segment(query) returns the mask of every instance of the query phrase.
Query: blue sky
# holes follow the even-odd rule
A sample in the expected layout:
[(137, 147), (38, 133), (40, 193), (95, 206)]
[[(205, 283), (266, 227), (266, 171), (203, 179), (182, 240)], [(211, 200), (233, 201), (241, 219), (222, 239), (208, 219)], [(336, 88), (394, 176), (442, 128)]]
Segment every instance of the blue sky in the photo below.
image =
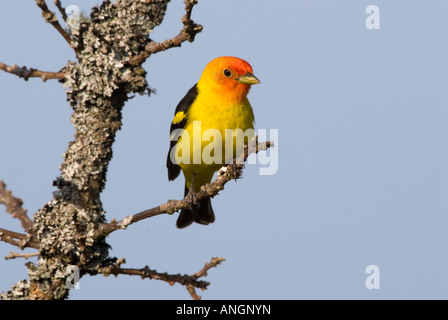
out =
[[(448, 2), (439, 0), (430, 1), (328, 1), (200, 0), (193, 13), (193, 19), (205, 27), (194, 42), (153, 56), (145, 63), (148, 82), (158, 93), (149, 97), (137, 96), (126, 104), (123, 113), (123, 127), (118, 133), (102, 199), (108, 219), (117, 219), (183, 196), (183, 178), (168, 183), (165, 161), (169, 145), (169, 127), (176, 104), (200, 76), (205, 65), (216, 56), (231, 55), (247, 60), (262, 83), (251, 90), (249, 98), (254, 109), (257, 129), (278, 129), (278, 171), (274, 176), (259, 175), (259, 165), (247, 165), (242, 180), (228, 183), (225, 190), (212, 200), (217, 222), (208, 226), (194, 225), (184, 230), (175, 229), (176, 216), (165, 215), (142, 221), (108, 236), (112, 256), (127, 258), (126, 267), (142, 268), (146, 265), (161, 272), (189, 274), (197, 272), (211, 257), (220, 256), (227, 259), (221, 266), (208, 272), (209, 289), (200, 293), (206, 299), (448, 299), (447, 229), (448, 225), (448, 137), (447, 58)], [(3, 72), (0, 76), (0, 177), (16, 195), (22, 198), (30, 216), (52, 198), (52, 181), (58, 176), (63, 154), (74, 134), (64, 90), (58, 81), (24, 80)], [(0, 61), (55, 72), (75, 57), (60, 35), (44, 21), (36, 4), (8, 1), (0, 13)], [(136, 277), (87, 277), (81, 278), (80, 289), (70, 292), (70, 299), (190, 299), (184, 287)], [(183, 8), (182, 1), (171, 1), (163, 24), (154, 30), (152, 39), (161, 41), (179, 33)], [(23, 259), (0, 260), (0, 291), (7, 290), (17, 281), (27, 277)], [(377, 5), (380, 11), (380, 30), (368, 30), (365, 25), (367, 5)], [(377, 265), (380, 271), (380, 289), (368, 290), (365, 285), (368, 265)], [(0, 227), (21, 232), (19, 224), (0, 207)], [(92, 1), (62, 1), (65, 6), (72, 4), (89, 13)], [(17, 248), (0, 243), (1, 258)]]

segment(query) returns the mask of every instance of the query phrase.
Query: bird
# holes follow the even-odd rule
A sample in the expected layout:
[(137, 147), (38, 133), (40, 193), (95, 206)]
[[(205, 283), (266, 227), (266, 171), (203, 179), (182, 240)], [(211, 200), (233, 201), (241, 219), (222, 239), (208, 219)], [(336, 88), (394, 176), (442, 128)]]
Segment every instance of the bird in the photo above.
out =
[[(207, 64), (198, 81), (186, 94), (177, 105), (170, 128), (170, 148), (168, 152), (166, 163), (169, 181), (176, 179), (182, 170), (185, 180), (184, 196), (192, 196), (200, 190), (201, 186), (211, 182), (214, 173), (226, 164), (232, 163), (232, 159), (238, 156), (235, 142), (245, 132), (253, 132), (255, 119), (253, 110), (247, 96), (252, 85), (260, 83), (259, 79), (254, 75), (251, 65), (246, 61), (237, 57), (223, 56), (214, 59)], [(191, 205), (181, 210), (176, 223), (177, 228), (184, 228), (195, 222), (200, 224), (207, 225), (216, 221), (210, 198), (207, 197), (199, 201), (190, 201)], [(226, 136), (228, 128), (232, 130), (234, 136)], [(244, 143), (247, 143), (248, 136), (244, 136)], [(232, 151), (226, 153), (226, 148)]]

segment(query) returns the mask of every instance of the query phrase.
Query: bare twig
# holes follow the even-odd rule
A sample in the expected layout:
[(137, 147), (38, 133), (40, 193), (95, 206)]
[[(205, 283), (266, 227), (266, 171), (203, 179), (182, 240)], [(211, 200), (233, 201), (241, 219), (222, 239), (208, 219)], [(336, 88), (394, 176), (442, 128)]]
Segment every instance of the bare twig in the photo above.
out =
[[(207, 271), (212, 268), (217, 267), (217, 265), (224, 261), (225, 261), (225, 259), (220, 257), (214, 257), (210, 262), (206, 263), (204, 267), (198, 272), (192, 275), (191, 277), (195, 279), (199, 279), (198, 278), (207, 276)], [(194, 286), (190, 285), (187, 285), (187, 290), (190, 294), (194, 300), (200, 300), (202, 297), (196, 294)]]
[(203, 289), (207, 287), (209, 283), (205, 281), (198, 281), (190, 276), (188, 275), (182, 275), (178, 274), (172, 275), (165, 273), (160, 273), (155, 270), (151, 270), (148, 266), (140, 269), (124, 268), (113, 266), (103, 268), (103, 274), (107, 276), (108, 275), (112, 274), (116, 276), (120, 274), (129, 275), (134, 275), (141, 276), (142, 279), (149, 278), (147, 279), (161, 280), (173, 285), (176, 283), (183, 285), (191, 284), (192, 286)]
[(46, 0), (35, 0), (37, 5), (42, 11), (42, 15), (45, 19), (45, 21), (51, 24), (64, 38), (71, 47), (71, 39), (68, 33), (62, 28), (55, 13), (50, 10), (49, 9), (45, 1)]
[(5, 258), (6, 260), (18, 258), (23, 258), (27, 259), (31, 257), (37, 256), (41, 253), (37, 252), (31, 253), (24, 253), (10, 252)]
[(222, 262), (226, 260), (224, 258), (216, 257), (214, 258), (212, 258), (211, 262), (205, 264), (203, 268), (198, 272), (192, 275), (193, 278), (198, 279), (198, 278), (207, 276), (207, 271), (212, 268), (215, 267)]
[[(236, 167), (238, 177), (241, 174), (244, 163), (250, 154), (257, 153), (262, 150), (266, 150), (273, 146), (273, 141), (268, 141), (266, 142), (256, 144), (255, 147), (250, 147), (245, 146), (244, 151), (238, 159), (236, 159), (236, 164), (233, 163), (220, 170), (215, 180), (209, 184), (202, 186), (200, 191), (195, 194), (196, 201), (199, 201), (207, 197), (214, 197), (219, 191), (224, 189), (224, 185), (235, 177), (235, 174), (229, 174), (226, 172), (234, 172)], [(119, 221), (112, 220), (109, 224), (101, 224), (95, 235), (98, 238), (105, 236), (118, 229), (124, 229), (131, 224), (147, 218), (162, 214), (172, 214), (177, 211), (189, 207), (191, 200), (188, 196), (181, 200), (169, 200), (165, 203), (154, 208), (148, 209), (136, 214), (128, 216)], [(254, 143), (257, 139), (255, 139), (250, 143)]]
[(29, 247), (37, 249), (39, 248), (38, 240), (33, 236), (28, 234), (28, 235), (23, 234), (0, 228), (0, 241), (3, 241), (9, 243), (18, 247), (21, 249), (28, 247)]
[(197, 24), (191, 19), (191, 15), (193, 7), (197, 4), (198, 0), (184, 0), (185, 6), (185, 14), (180, 21), (183, 23), (183, 27), (178, 35), (170, 39), (168, 39), (162, 42), (156, 42), (152, 41), (146, 45), (145, 50), (130, 60), (130, 63), (134, 65), (139, 65), (145, 61), (150, 55), (175, 47), (180, 47), (182, 43), (186, 41), (193, 42), (195, 37), (197, 33), (200, 33), (203, 29), (202, 25)]
[(206, 281), (198, 280), (198, 278), (206, 276), (209, 269), (216, 266), (225, 260), (224, 258), (216, 257), (209, 262), (205, 264), (204, 268), (200, 271), (192, 275), (184, 275), (178, 274), (172, 275), (165, 273), (160, 273), (154, 270), (150, 270), (148, 266), (140, 269), (126, 268), (121, 268), (121, 264), (125, 261), (120, 259), (115, 265), (102, 268), (102, 273), (106, 276), (113, 275), (118, 276), (119, 274), (139, 276), (143, 279), (145, 278), (164, 281), (171, 285), (178, 283), (186, 287), (188, 291), (194, 300), (198, 300), (202, 298), (196, 294), (195, 289), (196, 287), (204, 291), (210, 283)]
[(18, 218), (21, 222), (22, 228), (25, 230), (32, 228), (33, 222), (28, 218), (27, 214), (27, 210), (22, 207), (23, 203), (21, 199), (14, 196), (11, 191), (6, 189), (6, 184), (0, 179), (0, 204), (4, 204), (6, 207), (6, 211), (11, 214), (13, 218)]
[(6, 72), (17, 75), (18, 77), (22, 78), (26, 81), (31, 77), (40, 77), (44, 82), (48, 79), (64, 79), (65, 77), (64, 73), (62, 72), (51, 72), (43, 71), (31, 68), (23, 67), (19, 67), (16, 65), (9, 66), (1, 62), (0, 63), (0, 69), (4, 70)]
[(67, 15), (64, 8), (63, 8), (61, 3), (60, 0), (54, 0), (54, 3), (55, 5), (58, 9), (61, 14), (64, 21), (67, 21)]

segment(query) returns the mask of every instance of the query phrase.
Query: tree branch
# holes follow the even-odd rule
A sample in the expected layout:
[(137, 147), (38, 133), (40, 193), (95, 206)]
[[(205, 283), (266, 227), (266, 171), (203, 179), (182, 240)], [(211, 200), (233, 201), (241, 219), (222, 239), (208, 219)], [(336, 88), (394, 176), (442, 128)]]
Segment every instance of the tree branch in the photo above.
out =
[(180, 21), (183, 23), (183, 27), (178, 35), (170, 39), (168, 39), (162, 42), (156, 42), (152, 41), (148, 44), (146, 46), (144, 51), (130, 59), (130, 63), (134, 65), (139, 65), (143, 63), (150, 55), (175, 47), (180, 47), (182, 43), (186, 41), (193, 42), (196, 34), (200, 33), (203, 29), (202, 25), (196, 24), (191, 18), (192, 8), (199, 2), (196, 0), (184, 0), (185, 6), (185, 14)]
[(44, 82), (49, 79), (64, 79), (66, 75), (62, 72), (51, 72), (43, 71), (31, 68), (29, 69), (26, 67), (19, 67), (16, 65), (9, 66), (1, 62), (0, 63), (0, 69), (4, 70), (6, 72), (17, 75), (18, 77), (22, 78), (26, 81), (31, 77), (40, 77)]
[(54, 3), (55, 5), (58, 9), (61, 14), (64, 21), (67, 21), (67, 17), (68, 18), (64, 8), (63, 8), (61, 3), (60, 0), (54, 0)]
[(0, 204), (4, 204), (6, 207), (6, 211), (12, 215), (12, 217), (20, 220), (22, 227), (25, 230), (29, 229), (33, 227), (33, 222), (28, 218), (27, 214), (27, 210), (22, 207), (23, 203), (22, 199), (14, 197), (11, 191), (6, 189), (6, 184), (0, 179)]
[(31, 257), (37, 256), (41, 253), (37, 252), (29, 253), (23, 253), (23, 254), (15, 252), (10, 252), (5, 258), (5, 260), (13, 259), (18, 258), (23, 258), (27, 259)]
[(72, 41), (68, 33), (64, 30), (60, 24), (56, 15), (54, 12), (50, 11), (45, 1), (46, 0), (35, 0), (37, 5), (42, 11), (42, 15), (45, 19), (46, 22), (51, 24), (64, 38), (71, 47), (71, 41)]
[(213, 267), (215, 267), (226, 259), (223, 258), (215, 257), (198, 272), (192, 275), (184, 275), (178, 274), (172, 275), (165, 273), (160, 273), (155, 270), (151, 270), (148, 266), (140, 269), (126, 268), (121, 268), (121, 264), (125, 263), (124, 259), (119, 260), (112, 266), (105, 267), (101, 270), (104, 276), (108, 276), (112, 274), (116, 276), (120, 274), (140, 276), (143, 280), (145, 278), (164, 281), (171, 285), (178, 283), (186, 287), (188, 291), (194, 300), (199, 300), (202, 296), (196, 295), (195, 288), (205, 290), (210, 283), (206, 281), (198, 280), (201, 277), (207, 276), (207, 271)]
[[(205, 264), (205, 265), (200, 271), (196, 273), (191, 276), (192, 278), (196, 279), (207, 276), (207, 271), (212, 268), (215, 267), (222, 262), (226, 260), (225, 259), (220, 257), (214, 257), (216, 258), (212, 258), (211, 262)], [(195, 291), (195, 288), (191, 285), (187, 284), (189, 285), (186, 286), (188, 291), (194, 300), (200, 300), (202, 296), (198, 296)]]
[(9, 243), (18, 247), (21, 249), (28, 247), (39, 249), (39, 243), (37, 239), (33, 236), (29, 234), (27, 234), (27, 235), (11, 231), (1, 228), (0, 229), (0, 241), (3, 241)]
[[(262, 150), (266, 150), (274, 145), (273, 141), (269, 141), (261, 143), (257, 143), (257, 136), (249, 143), (249, 147), (246, 145), (243, 152), (238, 159), (234, 159), (236, 164), (231, 164), (219, 171), (215, 180), (209, 184), (202, 186), (200, 191), (196, 195), (196, 200), (199, 201), (207, 197), (213, 197), (218, 194), (219, 191), (224, 189), (225, 184), (234, 178), (235, 174), (228, 174), (236, 169), (236, 176), (239, 177), (242, 173), (243, 166), (250, 154), (257, 153)], [(148, 209), (136, 214), (128, 216), (119, 221), (112, 220), (109, 224), (102, 224), (96, 232), (95, 237), (98, 238), (105, 236), (116, 230), (125, 229), (131, 224), (147, 218), (162, 214), (172, 214), (177, 211), (186, 208), (190, 206), (192, 201), (188, 196), (181, 200), (169, 200), (165, 203), (154, 208)]]

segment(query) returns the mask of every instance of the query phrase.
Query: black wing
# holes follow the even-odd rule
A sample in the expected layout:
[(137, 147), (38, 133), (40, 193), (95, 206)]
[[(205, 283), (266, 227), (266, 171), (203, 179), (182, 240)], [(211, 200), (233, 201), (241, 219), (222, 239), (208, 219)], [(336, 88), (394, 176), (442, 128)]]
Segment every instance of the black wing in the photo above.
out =
[[(198, 95), (197, 84), (195, 84), (187, 93), (182, 99), (177, 106), (175, 112), (175, 119), (179, 112), (183, 112), (184, 117), (179, 117), (177, 123), (172, 122), (170, 129), (170, 136), (173, 131), (177, 129), (181, 129), (185, 128), (188, 116), (188, 111)], [(176, 164), (171, 161), (170, 156), (170, 152), (175, 145), (176, 145), (179, 133), (172, 137), (171, 136), (170, 148), (168, 152), (166, 165), (168, 170), (168, 178), (170, 181), (176, 179), (180, 172), (180, 167)]]

